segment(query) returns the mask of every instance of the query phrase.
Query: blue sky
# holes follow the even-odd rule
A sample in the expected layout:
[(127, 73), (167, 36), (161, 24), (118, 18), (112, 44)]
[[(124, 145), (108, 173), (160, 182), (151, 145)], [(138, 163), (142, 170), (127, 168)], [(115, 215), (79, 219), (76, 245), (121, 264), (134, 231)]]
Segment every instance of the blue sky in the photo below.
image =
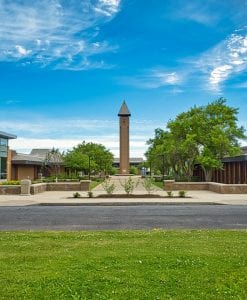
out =
[(145, 141), (152, 136), (155, 128), (160, 127), (165, 128), (166, 122), (178, 114), (194, 105), (202, 105), (221, 97), (227, 98), (229, 105), (239, 107), (239, 124), (247, 127), (246, 115), (247, 111), (247, 1), (239, 0), (214, 1), (158, 0), (43, 0), (39, 1), (25, 0), (0, 0), (0, 130), (18, 134), (18, 139), (11, 142), (11, 147), (21, 152), (29, 152), (31, 148), (55, 146), (64, 151), (84, 140), (102, 143), (118, 157), (118, 119), (117, 114), (124, 98), (132, 114), (131, 121), (131, 156), (142, 156), (146, 149)]

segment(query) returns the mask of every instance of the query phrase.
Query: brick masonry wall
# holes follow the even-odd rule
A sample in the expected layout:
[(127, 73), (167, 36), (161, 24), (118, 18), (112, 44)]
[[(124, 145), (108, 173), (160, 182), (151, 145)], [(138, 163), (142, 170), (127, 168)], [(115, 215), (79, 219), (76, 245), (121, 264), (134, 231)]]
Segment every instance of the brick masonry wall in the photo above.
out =
[(10, 194), (11, 195), (17, 195), (21, 193), (21, 186), (19, 185), (2, 185), (4, 186), (0, 186), (0, 195), (6, 195)]
[(47, 183), (47, 187), (46, 190), (49, 191), (89, 191), (90, 180), (84, 180), (84, 181), (76, 182), (69, 182)]
[(168, 187), (166, 187), (166, 183), (164, 181), (164, 190), (171, 190), (175, 191), (180, 190), (187, 190), (185, 191), (192, 190), (207, 190), (218, 193), (227, 194), (247, 194), (247, 184), (226, 184), (211, 182), (174, 182), (171, 187), (171, 182)]
[(47, 189), (47, 184), (45, 183), (41, 183), (37, 184), (32, 184), (31, 187), (31, 194), (35, 195), (36, 194), (45, 192)]
[[(73, 182), (63, 183), (65, 182), (57, 183), (43, 183), (33, 184), (32, 183), (30, 192), (33, 195), (47, 191), (89, 191), (90, 180), (84, 180), (84, 181), (78, 182)], [(21, 186), (19, 185), (4, 185), (0, 186), (0, 195), (9, 195), (7, 194), (13, 195), (17, 195), (21, 194)]]

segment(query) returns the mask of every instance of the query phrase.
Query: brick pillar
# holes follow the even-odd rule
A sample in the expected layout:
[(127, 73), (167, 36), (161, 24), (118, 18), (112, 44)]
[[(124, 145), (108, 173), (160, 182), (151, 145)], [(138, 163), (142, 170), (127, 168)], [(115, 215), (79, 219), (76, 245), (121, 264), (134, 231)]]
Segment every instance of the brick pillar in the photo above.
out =
[(11, 164), (13, 154), (14, 152), (9, 149), (8, 149), (7, 164), (7, 179), (8, 181), (12, 180), (12, 162)]
[(120, 174), (129, 174), (129, 117), (122, 116), (121, 118), (120, 116)]

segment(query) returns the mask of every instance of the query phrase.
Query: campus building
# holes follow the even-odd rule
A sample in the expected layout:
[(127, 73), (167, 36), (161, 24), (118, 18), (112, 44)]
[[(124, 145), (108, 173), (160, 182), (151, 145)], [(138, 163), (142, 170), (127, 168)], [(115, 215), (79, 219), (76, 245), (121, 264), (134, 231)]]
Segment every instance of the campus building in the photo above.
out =
[[(215, 182), (227, 184), (247, 184), (247, 146), (243, 147), (241, 147), (241, 151), (242, 151), (241, 155), (230, 157), (226, 157), (222, 159), (223, 166), (222, 169), (218, 170), (214, 170), (212, 176), (212, 182)], [(205, 179), (203, 171), (199, 164), (195, 168), (194, 172), (194, 176), (196, 176), (199, 180), (200, 181), (205, 181)]]
[[(132, 166), (136, 167), (140, 167), (140, 166), (144, 161), (144, 159), (140, 157), (130, 157), (129, 160), (129, 166), (132, 167)], [(118, 158), (114, 158), (113, 162), (113, 166), (117, 168), (120, 168), (120, 159)]]
[(0, 180), (11, 180), (12, 176), (11, 171), (11, 152), (9, 149), (9, 140), (11, 139), (15, 139), (17, 138), (15, 135), (7, 133), (0, 131)]
[(12, 179), (14, 180), (18, 180), (27, 179), (34, 180), (40, 178), (41, 175), (43, 170), (42, 169), (47, 154), (49, 153), (50, 149), (34, 149), (28, 154), (16, 153), (16, 151), (11, 151), (11, 155), (12, 157), (11, 161), (12, 165)]

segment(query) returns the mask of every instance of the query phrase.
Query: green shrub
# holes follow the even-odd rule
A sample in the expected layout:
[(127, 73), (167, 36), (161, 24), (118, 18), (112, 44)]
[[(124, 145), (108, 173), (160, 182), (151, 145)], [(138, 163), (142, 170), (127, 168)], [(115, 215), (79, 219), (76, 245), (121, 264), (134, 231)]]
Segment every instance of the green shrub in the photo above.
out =
[(76, 193), (73, 193), (73, 197), (76, 198), (80, 198), (81, 196), (82, 195), (78, 192), (74, 192)]
[(171, 191), (167, 191), (168, 198), (169, 197), (173, 197), (173, 192)]
[(6, 181), (0, 182), (0, 185), (20, 185), (20, 181), (18, 180), (12, 180), (10, 181)]
[(109, 171), (110, 175), (116, 175), (118, 173), (118, 169), (115, 167), (111, 167), (111, 169)]
[(139, 182), (139, 181), (135, 184), (134, 180), (130, 177), (126, 180), (125, 179), (123, 183), (120, 181), (121, 186), (125, 189), (124, 190), (128, 195), (133, 193), (134, 189), (138, 186)]
[(138, 168), (134, 166), (131, 166), (130, 169), (130, 174), (137, 175), (139, 174)]
[(174, 176), (172, 175), (165, 175), (164, 178), (164, 180), (173, 180), (174, 178)]
[(153, 179), (150, 177), (148, 177), (144, 179), (142, 183), (143, 185), (143, 186), (148, 193), (149, 194), (154, 190)]
[(182, 198), (186, 197), (186, 191), (182, 190), (181, 190), (177, 193), (180, 195), (178, 196)]
[(93, 192), (92, 191), (88, 191), (88, 197), (91, 198), (93, 197)]
[(106, 179), (102, 184), (103, 188), (107, 194), (113, 194), (113, 193), (115, 189), (115, 185), (114, 183), (110, 184), (110, 180), (108, 179)]
[(161, 171), (159, 170), (155, 170), (155, 175), (160, 176), (161, 175)]

